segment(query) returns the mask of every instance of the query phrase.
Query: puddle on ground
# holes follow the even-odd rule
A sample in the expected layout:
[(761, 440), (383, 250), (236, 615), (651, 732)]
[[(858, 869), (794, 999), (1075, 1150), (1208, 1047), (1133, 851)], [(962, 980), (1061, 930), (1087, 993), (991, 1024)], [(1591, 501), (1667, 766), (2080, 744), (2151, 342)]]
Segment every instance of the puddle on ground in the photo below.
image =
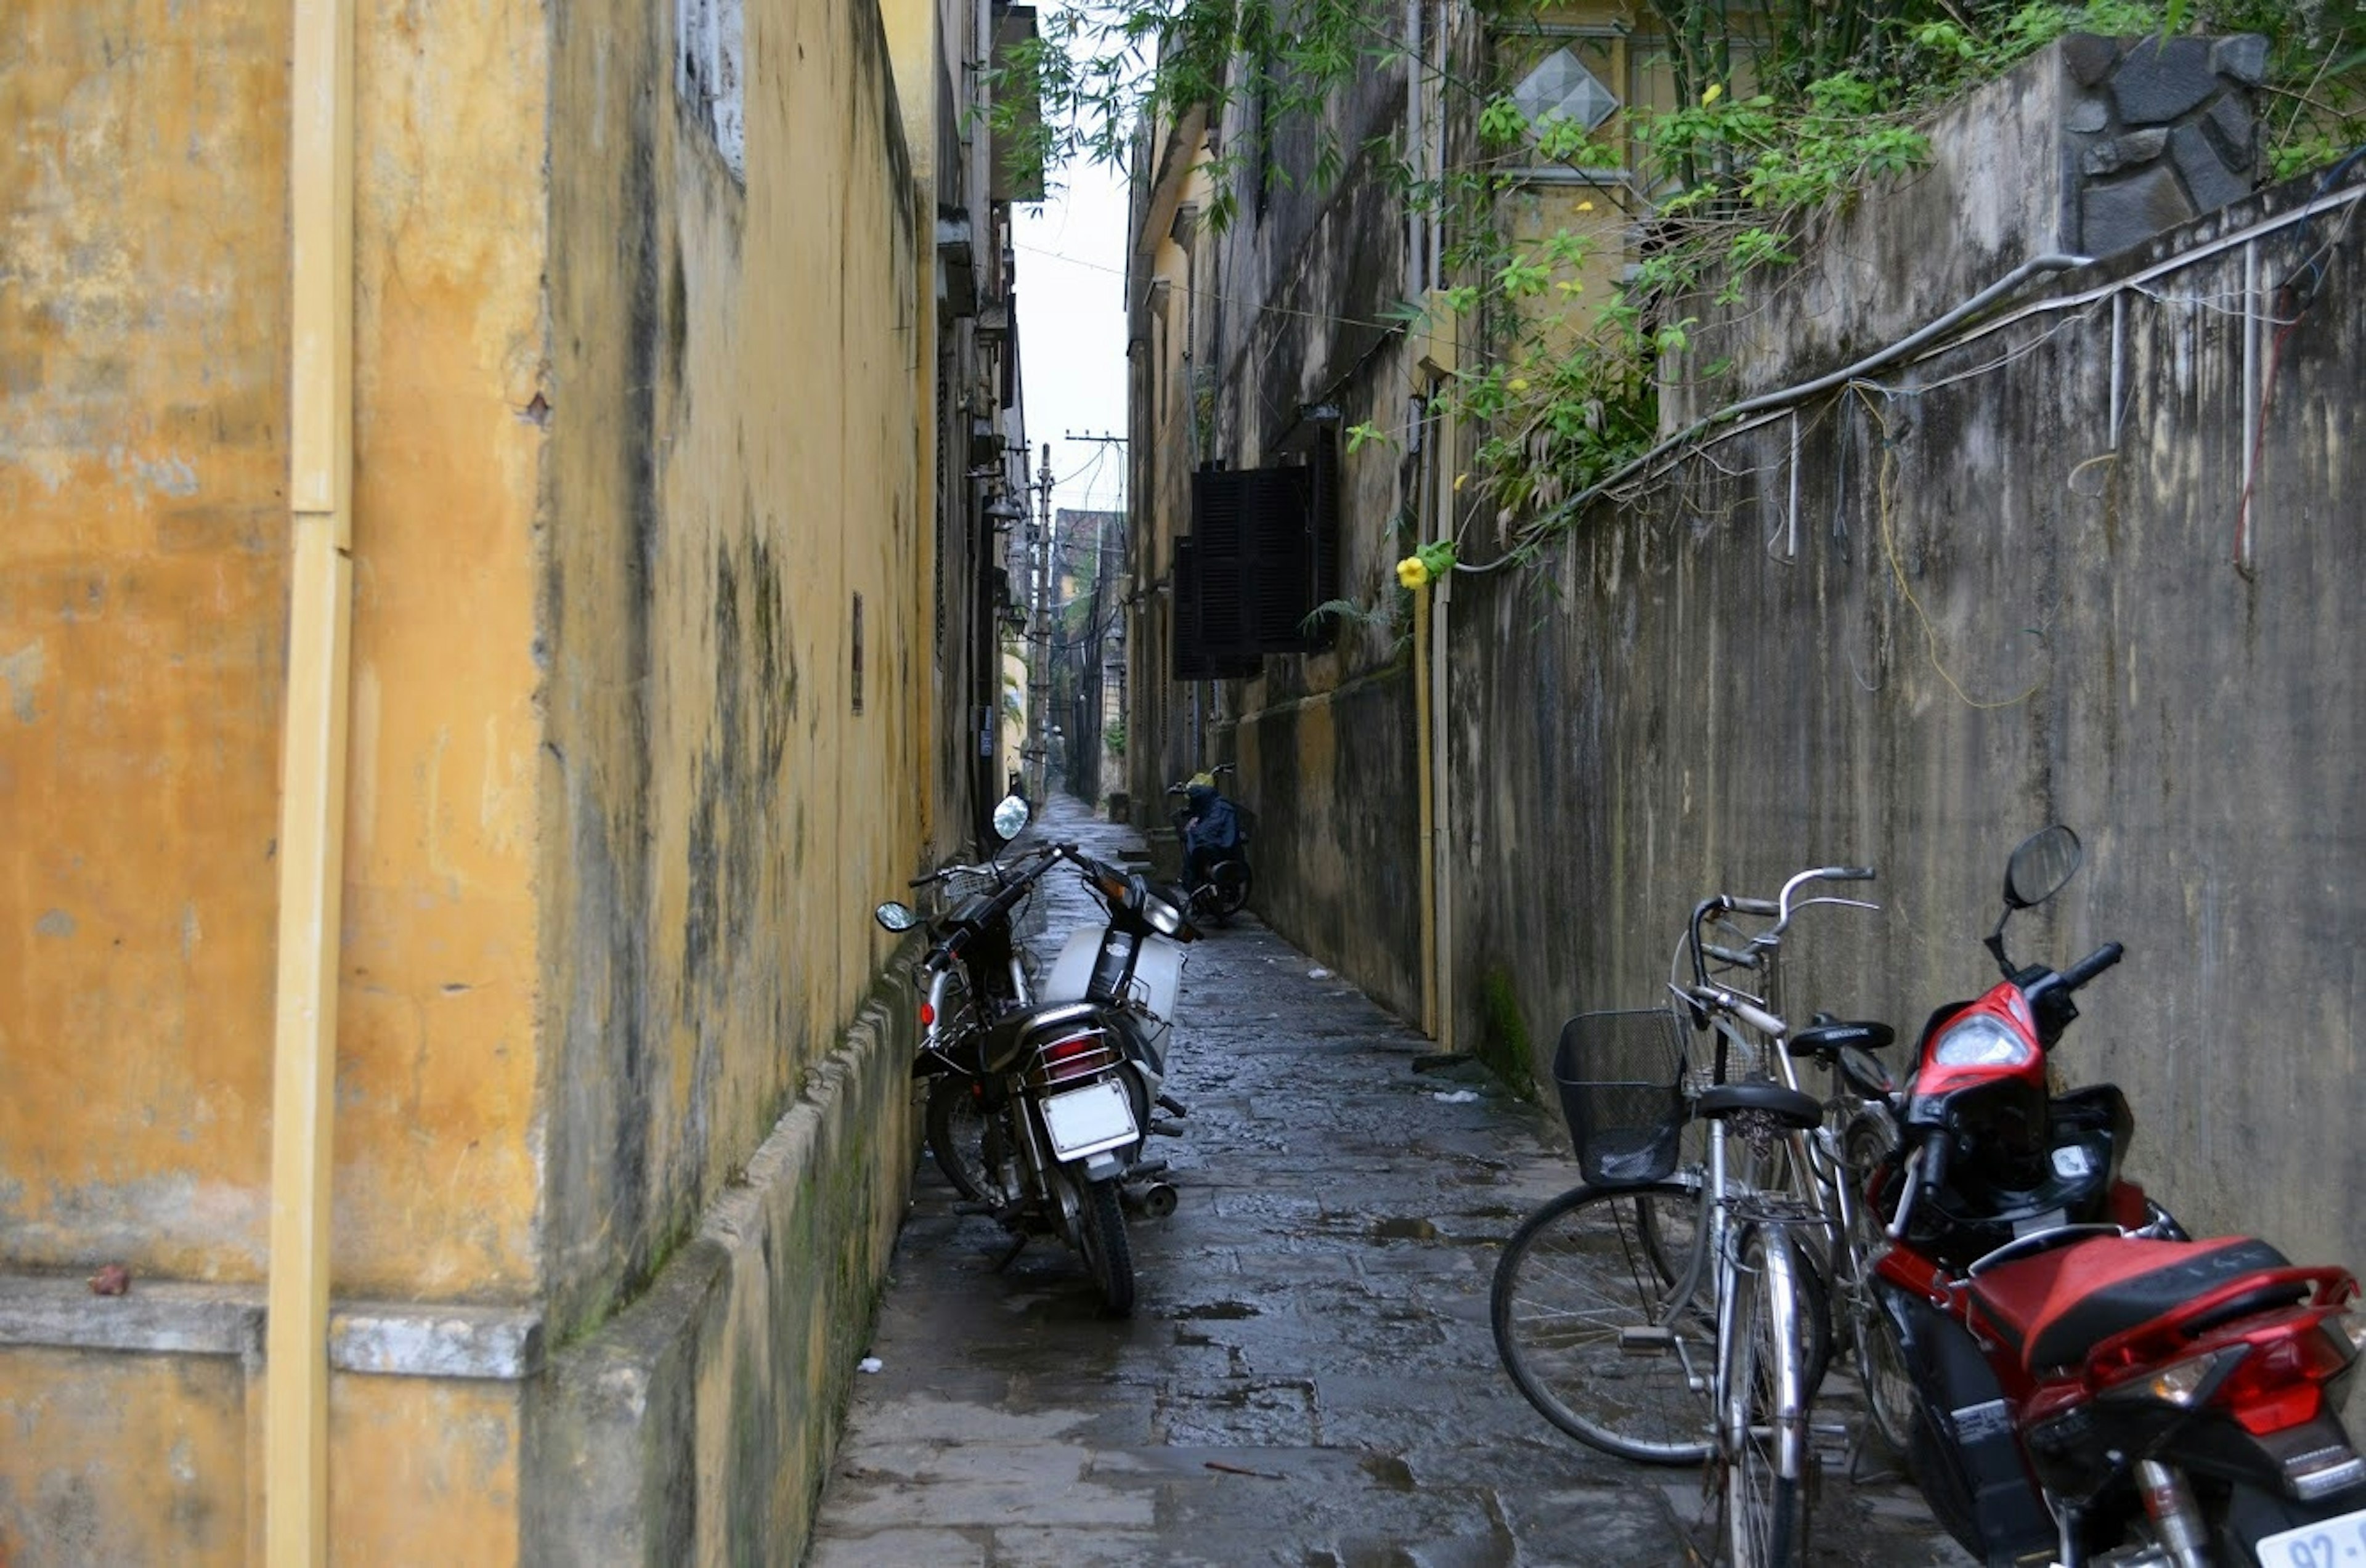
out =
[(1379, 1485), (1388, 1490), (1409, 1494), (1415, 1489), (1414, 1478), (1406, 1461), (1397, 1455), (1380, 1453), (1366, 1453), (1359, 1461), (1359, 1467)]
[(1178, 1320), (1242, 1320), (1261, 1315), (1261, 1309), (1250, 1303), (1234, 1301), (1182, 1305), (1171, 1310), (1166, 1315)]
[(1398, 1240), (1434, 1241), (1439, 1239), (1439, 1233), (1434, 1224), (1426, 1218), (1414, 1217), (1392, 1217), (1374, 1221), (1371, 1229), (1373, 1239), (1384, 1241)]

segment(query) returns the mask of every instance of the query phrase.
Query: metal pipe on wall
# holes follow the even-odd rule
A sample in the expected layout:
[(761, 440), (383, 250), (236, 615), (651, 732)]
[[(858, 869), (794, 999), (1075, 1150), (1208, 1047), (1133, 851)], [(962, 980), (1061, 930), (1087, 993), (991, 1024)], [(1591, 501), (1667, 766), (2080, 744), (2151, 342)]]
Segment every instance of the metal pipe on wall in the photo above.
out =
[(353, 15), (351, 0), (295, 0), (291, 78), (290, 231), (292, 336), (289, 425), (292, 556), (280, 828), (264, 1492), (265, 1557), (275, 1568), (327, 1561), (329, 1241), (350, 660), (354, 254)]
[[(1424, 125), (1422, 73), (1426, 64), (1422, 26), (1424, 0), (1406, 0), (1405, 16), (1406, 121), (1405, 155), (1414, 186), (1417, 188), (1425, 176), (1424, 165), (1427, 150)], [(1406, 298), (1420, 299), (1428, 286), (1425, 274), (1427, 258), (1427, 246), (1419, 200), (1407, 202), (1407, 266), (1410, 276)]]

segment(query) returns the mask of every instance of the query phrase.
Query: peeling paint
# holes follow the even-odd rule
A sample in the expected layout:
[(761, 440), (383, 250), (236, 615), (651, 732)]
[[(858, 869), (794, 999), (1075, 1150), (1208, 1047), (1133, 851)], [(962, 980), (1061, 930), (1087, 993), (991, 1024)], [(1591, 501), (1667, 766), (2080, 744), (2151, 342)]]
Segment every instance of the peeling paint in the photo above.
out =
[(45, 642), (36, 640), (0, 659), (0, 682), (7, 685), (12, 710), (20, 723), (35, 723), (39, 717), (38, 699), (46, 671), (47, 650)]

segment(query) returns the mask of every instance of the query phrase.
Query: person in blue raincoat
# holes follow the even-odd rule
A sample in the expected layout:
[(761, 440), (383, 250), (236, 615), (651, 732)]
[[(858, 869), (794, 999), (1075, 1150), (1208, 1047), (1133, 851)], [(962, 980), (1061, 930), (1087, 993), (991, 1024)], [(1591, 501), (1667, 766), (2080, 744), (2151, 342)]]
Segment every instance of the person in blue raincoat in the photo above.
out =
[(1212, 867), (1238, 846), (1242, 833), (1237, 809), (1217, 791), (1212, 775), (1203, 773), (1192, 777), (1186, 793), (1189, 816), (1185, 835), (1185, 886), (1195, 889), (1206, 886)]

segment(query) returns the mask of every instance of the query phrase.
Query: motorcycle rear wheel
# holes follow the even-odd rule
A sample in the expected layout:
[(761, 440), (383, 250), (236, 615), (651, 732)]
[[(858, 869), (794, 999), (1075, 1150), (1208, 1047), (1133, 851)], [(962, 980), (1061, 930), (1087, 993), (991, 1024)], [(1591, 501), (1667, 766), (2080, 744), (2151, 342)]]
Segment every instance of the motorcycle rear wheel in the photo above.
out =
[(1212, 917), (1221, 924), (1228, 922), (1231, 917), (1245, 906), (1252, 886), (1252, 872), (1246, 861), (1229, 861), (1219, 863), (1211, 872), (1209, 901)]
[(1084, 1190), (1084, 1207), (1078, 1220), (1084, 1258), (1103, 1297), (1110, 1316), (1131, 1316), (1135, 1302), (1135, 1282), (1132, 1262), (1117, 1182), (1104, 1181), (1088, 1184)]

